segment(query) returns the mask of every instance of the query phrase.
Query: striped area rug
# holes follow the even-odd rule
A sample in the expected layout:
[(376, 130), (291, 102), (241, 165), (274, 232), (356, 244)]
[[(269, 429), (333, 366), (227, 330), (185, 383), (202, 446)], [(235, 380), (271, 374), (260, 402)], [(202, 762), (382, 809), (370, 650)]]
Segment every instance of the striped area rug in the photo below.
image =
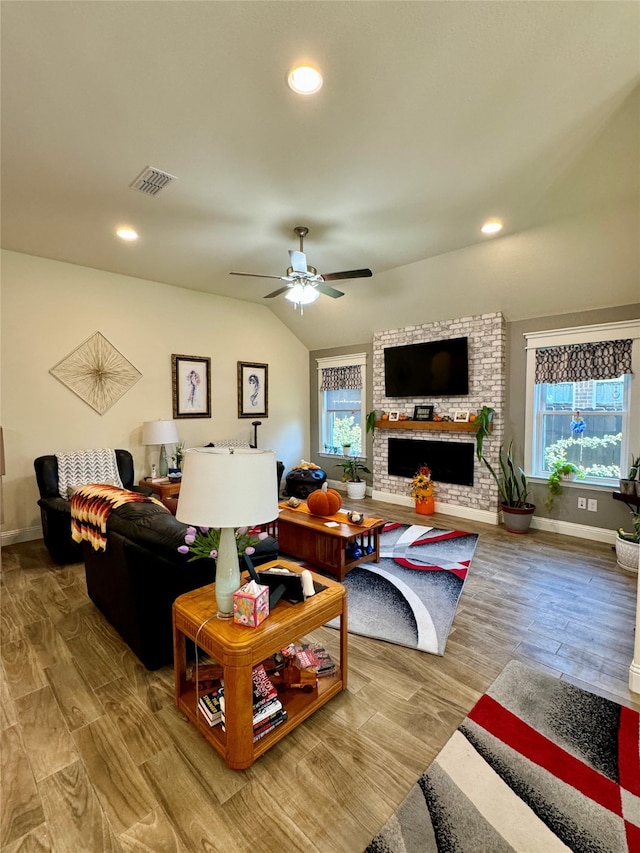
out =
[(512, 660), (469, 714), (367, 849), (365, 853), (552, 853), (570, 850), (579, 853), (637, 853), (640, 849), (640, 766), (639, 713)]

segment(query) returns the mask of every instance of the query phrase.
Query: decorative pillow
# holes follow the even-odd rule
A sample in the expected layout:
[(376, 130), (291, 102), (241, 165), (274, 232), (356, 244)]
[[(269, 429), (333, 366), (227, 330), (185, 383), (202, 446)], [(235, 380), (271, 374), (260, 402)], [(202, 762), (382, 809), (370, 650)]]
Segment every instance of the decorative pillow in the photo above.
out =
[(105, 448), (66, 453), (55, 453), (58, 465), (58, 488), (60, 496), (64, 499), (68, 499), (68, 487), (98, 483), (110, 483), (122, 489), (123, 485), (117, 465), (115, 450)]
[(210, 447), (223, 447), (246, 448), (248, 449), (252, 447), (249, 442), (238, 439), (225, 439), (221, 440), (217, 440), (214, 444), (213, 442), (206, 446)]

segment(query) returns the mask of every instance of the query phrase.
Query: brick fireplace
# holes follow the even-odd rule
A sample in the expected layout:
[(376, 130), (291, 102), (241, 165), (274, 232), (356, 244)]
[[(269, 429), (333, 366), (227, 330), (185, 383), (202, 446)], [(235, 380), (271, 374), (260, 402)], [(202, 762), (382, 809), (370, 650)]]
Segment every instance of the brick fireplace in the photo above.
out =
[[(411, 416), (415, 405), (433, 405), (435, 414), (453, 417), (456, 411), (477, 412), (484, 404), (495, 408), (494, 433), (486, 441), (485, 451), (494, 456), (503, 440), (506, 379), (506, 335), (504, 318), (499, 312), (417, 325), (375, 333), (373, 341), (373, 406), (377, 413), (395, 411)], [(461, 433), (447, 430), (446, 425), (440, 430), (435, 422), (430, 427), (428, 435), (411, 427), (390, 429), (378, 428), (375, 435), (373, 465), (373, 495), (397, 503), (409, 503), (408, 481), (421, 461), (431, 465), (425, 451), (438, 451), (446, 468), (445, 476), (436, 482), (436, 500), (445, 510), (478, 515), (484, 512), (495, 513), (498, 498), (496, 486), (485, 466), (475, 458), (475, 437), (473, 432)], [(453, 397), (434, 397), (430, 399), (385, 397), (384, 366), (384, 348), (455, 337), (467, 337), (469, 346), (469, 395)], [(404, 474), (398, 473), (394, 450), (390, 465), (389, 440), (401, 441), (406, 460), (420, 459), (412, 472), (407, 471), (413, 461), (404, 461)], [(449, 453), (446, 444), (470, 445), (462, 451), (467, 469), (466, 473), (452, 472), (451, 458), (456, 462), (456, 452)], [(413, 457), (408, 442), (420, 442)], [(421, 442), (431, 442), (437, 446), (431, 448)]]

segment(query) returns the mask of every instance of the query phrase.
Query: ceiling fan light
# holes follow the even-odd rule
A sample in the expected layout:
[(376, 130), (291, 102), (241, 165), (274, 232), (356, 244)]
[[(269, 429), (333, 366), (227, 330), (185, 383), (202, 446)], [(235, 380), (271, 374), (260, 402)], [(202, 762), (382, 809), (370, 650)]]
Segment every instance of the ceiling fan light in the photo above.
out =
[(319, 291), (311, 285), (297, 283), (285, 293), (285, 298), (294, 304), (307, 305), (316, 301), (320, 295)]
[(319, 91), (322, 86), (323, 80), (322, 76), (318, 70), (310, 66), (297, 66), (290, 70), (287, 76), (287, 82), (290, 88), (296, 93), (306, 95), (313, 94)]

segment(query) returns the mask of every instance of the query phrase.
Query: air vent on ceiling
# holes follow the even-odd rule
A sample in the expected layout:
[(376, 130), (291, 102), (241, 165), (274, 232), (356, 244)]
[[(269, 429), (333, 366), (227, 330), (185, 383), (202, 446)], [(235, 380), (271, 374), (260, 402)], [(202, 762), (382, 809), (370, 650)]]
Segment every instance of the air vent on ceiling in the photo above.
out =
[(139, 174), (129, 186), (133, 189), (149, 195), (155, 196), (168, 186), (173, 181), (178, 179), (176, 177), (153, 167), (148, 166)]

